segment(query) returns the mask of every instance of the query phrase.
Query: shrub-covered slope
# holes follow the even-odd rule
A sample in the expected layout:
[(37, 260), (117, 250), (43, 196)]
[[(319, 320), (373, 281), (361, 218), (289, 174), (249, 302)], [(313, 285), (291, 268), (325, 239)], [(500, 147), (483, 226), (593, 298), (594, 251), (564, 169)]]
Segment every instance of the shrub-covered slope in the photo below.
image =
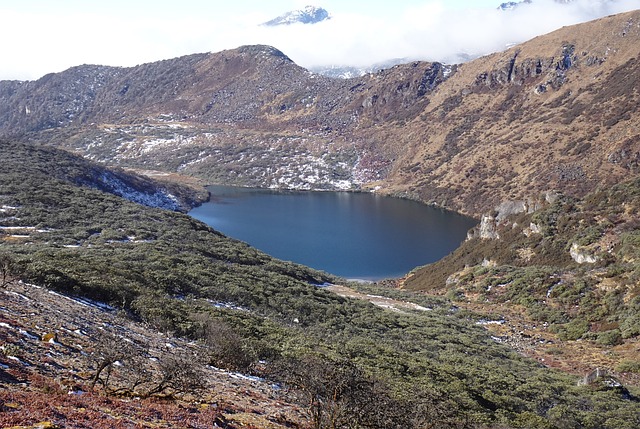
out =
[[(536, 211), (506, 216), (498, 212), (484, 218), (480, 226), (461, 247), (441, 261), (417, 270), (404, 283), (405, 288), (449, 295), (470, 305), (483, 308), (489, 312), (501, 314), (506, 311), (512, 314), (522, 310), (528, 319), (557, 341), (591, 343), (602, 347), (600, 352), (609, 357), (600, 360), (600, 365), (609, 369), (639, 373), (640, 368), (626, 365), (640, 357), (639, 331), (640, 323), (640, 234), (637, 215), (640, 209), (640, 182), (636, 179), (588, 194), (585, 198), (577, 199), (559, 195), (553, 196)], [(596, 366), (592, 356), (566, 356), (580, 363), (590, 362)]]
[(206, 190), (201, 190), (174, 182), (166, 181), (161, 183), (157, 181), (116, 168), (108, 169), (101, 165), (64, 151), (46, 148), (36, 148), (7, 141), (0, 141), (0, 149), (2, 153), (2, 167), (5, 174), (21, 175), (25, 174), (25, 166), (38, 177), (54, 178), (74, 184), (104, 191), (150, 207), (157, 207), (170, 210), (187, 211), (194, 206), (205, 201), (208, 197)]
[[(30, 145), (2, 144), (3, 159), (12, 159), (13, 167), (0, 171), (1, 245), (3, 273), (68, 294), (102, 301), (126, 310), (128, 317), (200, 342), (207, 350), (205, 361), (218, 366), (256, 372), (283, 382), (297, 392), (295, 398), (309, 411), (310, 421), (318, 427), (422, 427), (435, 421), (435, 427), (550, 427), (564, 425), (615, 428), (635, 428), (640, 405), (626, 389), (599, 383), (578, 387), (577, 379), (546, 368), (495, 341), (471, 316), (443, 299), (422, 299), (419, 304), (432, 310), (394, 312), (360, 301), (339, 297), (316, 285), (336, 279), (297, 265), (275, 260), (240, 242), (226, 238), (205, 225), (179, 213), (139, 205), (113, 195), (50, 176), (47, 171), (56, 168), (46, 162), (52, 157), (38, 156)], [(126, 371), (127, 367), (108, 365), (110, 375)], [(124, 384), (122, 389), (136, 395), (141, 387)], [(89, 385), (91, 377), (77, 381)]]

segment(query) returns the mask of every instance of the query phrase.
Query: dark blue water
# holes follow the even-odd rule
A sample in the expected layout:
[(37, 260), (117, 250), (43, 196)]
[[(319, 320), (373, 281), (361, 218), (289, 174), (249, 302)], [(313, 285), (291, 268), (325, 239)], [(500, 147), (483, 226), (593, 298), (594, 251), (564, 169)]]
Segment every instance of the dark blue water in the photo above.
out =
[(363, 193), (331, 192), (285, 192), (246, 188), (211, 186), (212, 201), (192, 210), (189, 214), (228, 236), (241, 240), (280, 259), (292, 261), (347, 278), (374, 280), (403, 276), (415, 267), (436, 261), (451, 252), (465, 239), (467, 231), (476, 223), (473, 219), (427, 206), (411, 201)]

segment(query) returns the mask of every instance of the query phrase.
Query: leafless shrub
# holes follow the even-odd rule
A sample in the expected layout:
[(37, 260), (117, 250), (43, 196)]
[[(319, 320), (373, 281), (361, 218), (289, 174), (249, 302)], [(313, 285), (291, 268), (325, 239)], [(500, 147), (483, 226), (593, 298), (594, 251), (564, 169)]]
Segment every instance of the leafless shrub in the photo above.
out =
[(108, 394), (146, 397), (155, 396), (172, 397), (176, 395), (195, 391), (203, 386), (203, 378), (201, 359), (192, 352), (188, 351), (172, 349), (161, 354), (159, 358), (154, 359), (149, 352), (149, 344), (138, 344), (109, 332), (101, 331), (96, 338), (96, 347), (91, 356), (95, 365), (94, 375), (91, 381), (92, 390), (99, 383)]
[(283, 380), (296, 400), (304, 405), (315, 429), (359, 428), (398, 427), (409, 427), (405, 417), (412, 414), (404, 411), (401, 402), (389, 396), (384, 384), (366, 375), (352, 363), (347, 361), (335, 362), (316, 356), (307, 355), (300, 358), (286, 359), (273, 365), (275, 377)]
[(156, 376), (151, 388), (146, 392), (146, 396), (158, 395), (170, 397), (184, 393), (193, 392), (203, 387), (204, 383), (203, 368), (196, 355), (187, 351), (177, 351), (164, 353), (160, 359), (158, 366), (158, 373)]
[(140, 346), (106, 331), (100, 331), (95, 340), (96, 346), (91, 356), (95, 366), (94, 374), (90, 385), (93, 390), (97, 384), (101, 384), (106, 391), (111, 394), (135, 394), (138, 387), (151, 381), (151, 373), (147, 367), (146, 363), (147, 345)]
[(205, 313), (194, 317), (197, 325), (196, 336), (202, 340), (207, 347), (208, 359), (208, 363), (214, 366), (231, 370), (245, 371), (250, 369), (255, 361), (255, 354), (245, 343), (245, 341), (239, 333), (234, 329), (222, 320), (215, 319)]
[(0, 287), (4, 288), (12, 283), (17, 280), (16, 277), (18, 273), (19, 269), (18, 265), (10, 255), (6, 254), (0, 254)]

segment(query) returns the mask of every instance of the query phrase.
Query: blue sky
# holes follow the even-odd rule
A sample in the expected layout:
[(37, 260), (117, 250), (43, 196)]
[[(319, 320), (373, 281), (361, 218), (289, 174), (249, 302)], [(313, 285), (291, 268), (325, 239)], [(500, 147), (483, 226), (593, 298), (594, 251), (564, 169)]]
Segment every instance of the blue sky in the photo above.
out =
[[(640, 0), (574, 0), (570, 5), (561, 5), (551, 0), (537, 0), (514, 11), (501, 12), (496, 9), (503, 0), (400, 0), (396, 1), (334, 0), (217, 1), (207, 0), (111, 0), (107, 1), (77, 0), (0, 0), (0, 79), (36, 79), (49, 72), (58, 72), (75, 65), (86, 64), (128, 66), (195, 53), (230, 49), (246, 44), (267, 44), (277, 47), (303, 67), (323, 65), (367, 65), (393, 58), (459, 62), (464, 55), (475, 56), (497, 51), (560, 27), (640, 7)], [(331, 20), (315, 25), (297, 25), (280, 28), (266, 28), (258, 25), (290, 10), (301, 8), (308, 4), (324, 7), (332, 16)]]

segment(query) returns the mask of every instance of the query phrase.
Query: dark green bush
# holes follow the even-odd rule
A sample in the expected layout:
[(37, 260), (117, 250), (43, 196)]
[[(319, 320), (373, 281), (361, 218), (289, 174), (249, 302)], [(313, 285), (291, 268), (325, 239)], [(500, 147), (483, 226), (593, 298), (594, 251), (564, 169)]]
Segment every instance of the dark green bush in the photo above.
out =
[(622, 337), (621, 333), (619, 329), (614, 329), (616, 330), (612, 330), (601, 332), (598, 334), (596, 342), (601, 345), (611, 346), (620, 344), (622, 341)]

